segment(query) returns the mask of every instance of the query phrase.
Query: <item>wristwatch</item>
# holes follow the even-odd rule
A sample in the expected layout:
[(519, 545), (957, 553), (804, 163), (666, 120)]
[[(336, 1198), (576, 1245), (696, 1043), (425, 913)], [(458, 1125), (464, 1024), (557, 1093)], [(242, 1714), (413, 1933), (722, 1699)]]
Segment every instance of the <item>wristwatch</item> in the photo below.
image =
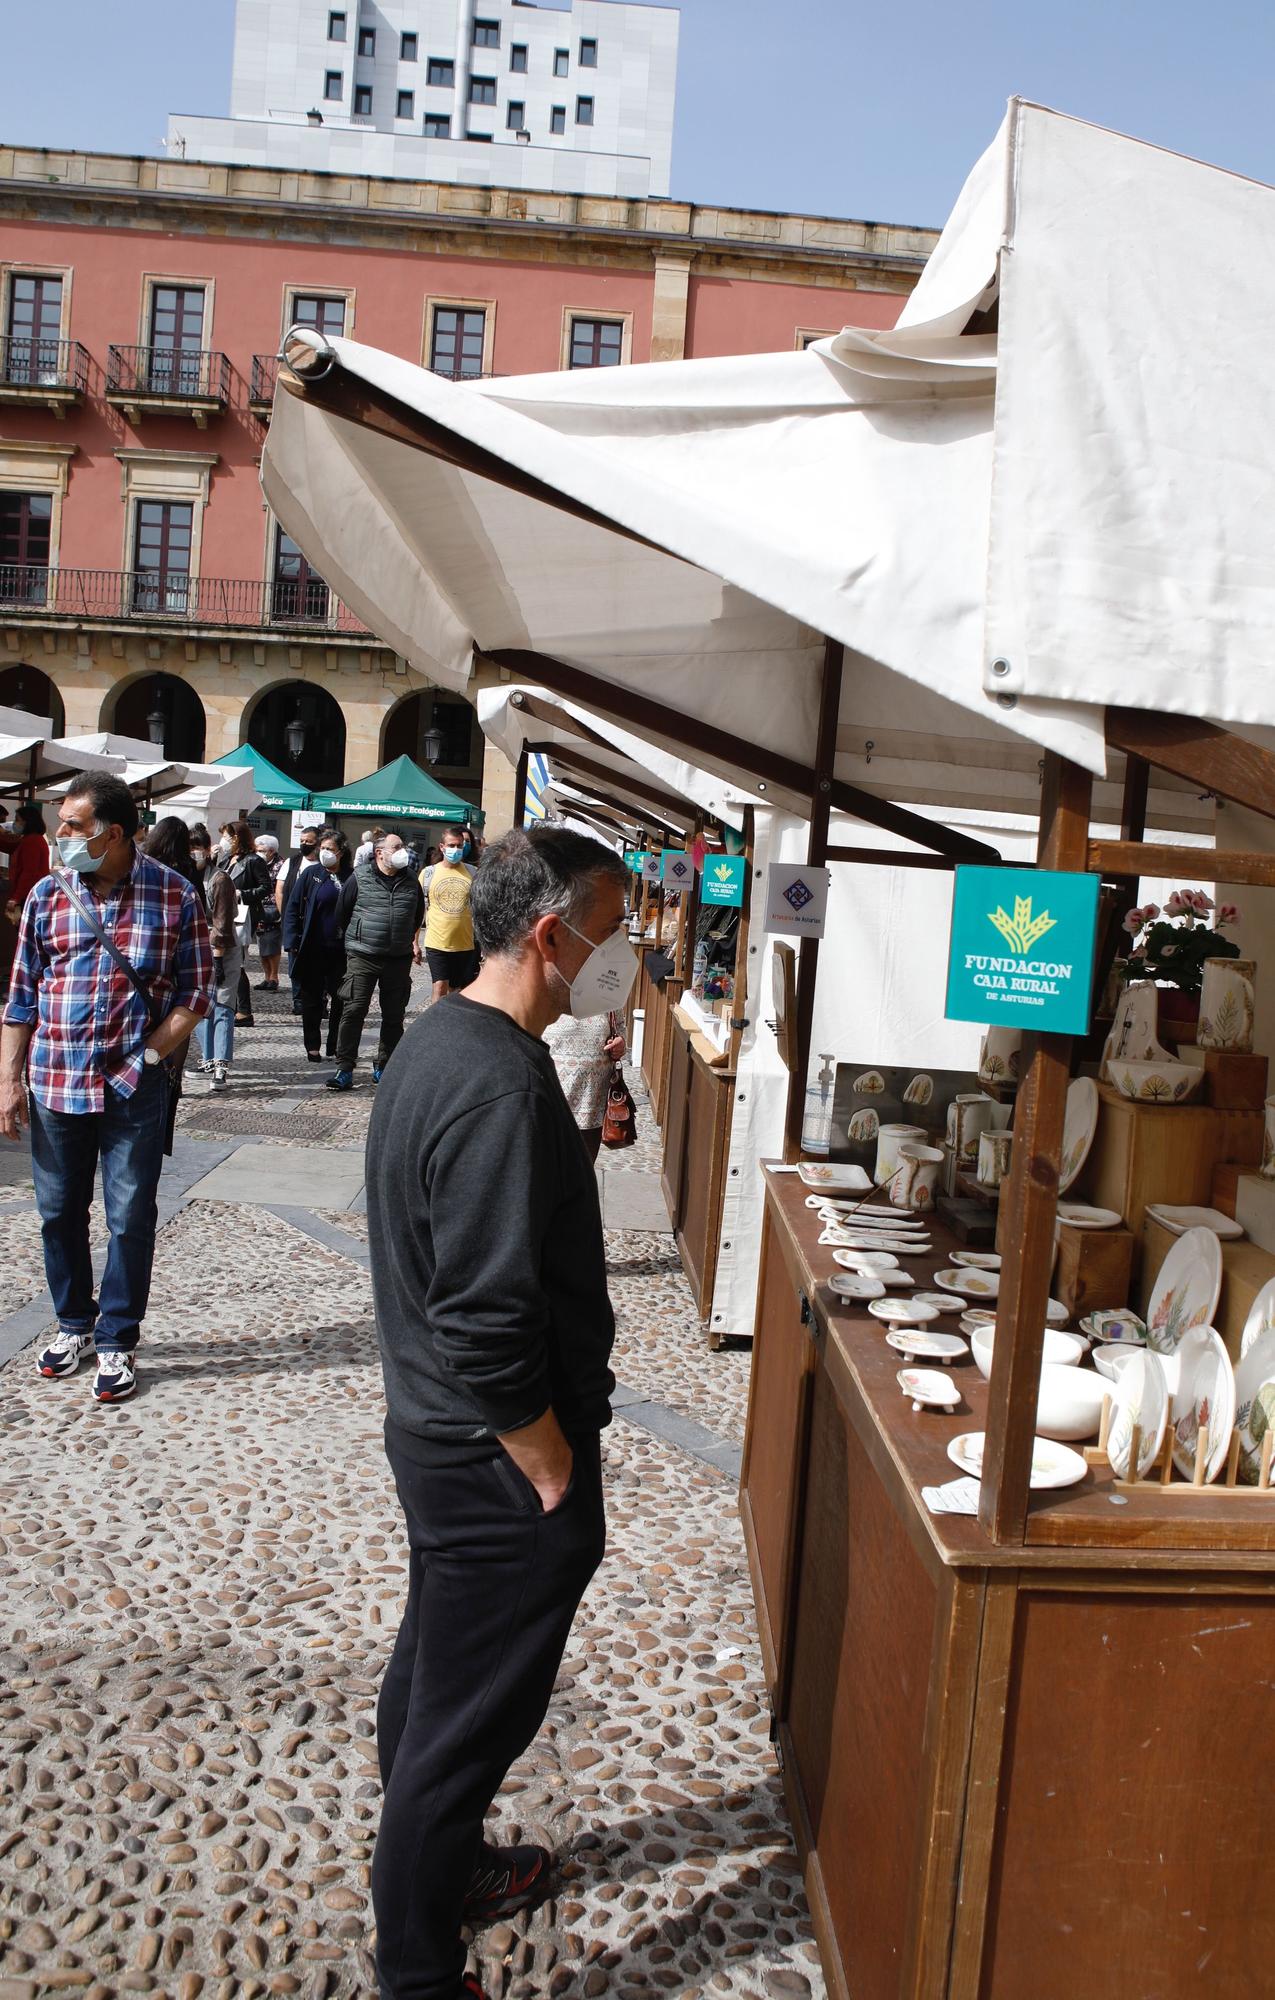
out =
[(144, 1064), (149, 1067), (158, 1066), (162, 1060), (159, 1052), (153, 1046), (146, 1046), (143, 1055)]

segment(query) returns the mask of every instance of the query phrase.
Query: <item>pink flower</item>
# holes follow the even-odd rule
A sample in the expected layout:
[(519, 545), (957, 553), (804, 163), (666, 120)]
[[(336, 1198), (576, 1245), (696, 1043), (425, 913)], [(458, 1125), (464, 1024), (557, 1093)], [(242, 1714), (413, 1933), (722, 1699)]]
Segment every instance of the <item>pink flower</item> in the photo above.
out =
[(1160, 953), (1161, 958), (1173, 955), (1176, 949), (1175, 945), (1171, 943), (1166, 943), (1163, 947)]
[(1167, 900), (1165, 907), (1165, 913), (1170, 919), (1182, 915), (1187, 906), (1185, 902), (1181, 891), (1174, 891)]
[(1152, 921), (1160, 916), (1160, 907), (1150, 902), (1143, 910), (1142, 914), (1144, 921)]
[(1131, 937), (1135, 937), (1141, 929), (1143, 920), (1141, 909), (1135, 908), (1129, 911), (1123, 920), (1123, 928)]
[(1184, 897), (1189, 899), (1190, 906), (1197, 915), (1205, 915), (1214, 908), (1213, 901), (1204, 891), (1183, 891)]
[(1215, 921), (1215, 928), (1238, 922), (1240, 918), (1240, 912), (1237, 906), (1227, 903), (1219, 906)]

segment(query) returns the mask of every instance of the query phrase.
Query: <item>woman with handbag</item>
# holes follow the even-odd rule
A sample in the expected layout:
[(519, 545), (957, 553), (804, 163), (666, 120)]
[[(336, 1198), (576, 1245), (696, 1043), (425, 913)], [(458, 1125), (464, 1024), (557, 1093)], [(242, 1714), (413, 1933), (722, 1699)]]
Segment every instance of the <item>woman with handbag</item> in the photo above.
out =
[[(218, 864), (231, 879), (241, 903), (247, 907), (250, 921), (250, 938), (260, 927), (265, 907), (273, 899), (273, 884), (268, 867), (256, 852), (254, 832), (245, 820), (224, 824), (220, 829), (217, 857)], [(239, 1028), (254, 1028), (252, 993), (245, 966), (242, 962), (237, 979), (234, 1025)]]
[(243, 942), (238, 923), (238, 898), (233, 880), (210, 847), (206, 828), (199, 824), (191, 830), (190, 856), (201, 880), (208, 916), (209, 932), (213, 950), (215, 982), (213, 1004), (198, 1030), (201, 1057), (199, 1073), (208, 1077), (210, 1090), (219, 1092), (227, 1087), (229, 1065), (233, 1057), (237, 999), (244, 958)]
[[(579, 1128), (591, 1159), (596, 1161), (603, 1139), (603, 1129), (608, 1113), (608, 1099), (626, 1048), (626, 1040), (614, 1013), (576, 1018), (567, 1012), (545, 1031), (543, 1038), (549, 1048), (573, 1118)], [(620, 1087), (628, 1094), (620, 1073)]]

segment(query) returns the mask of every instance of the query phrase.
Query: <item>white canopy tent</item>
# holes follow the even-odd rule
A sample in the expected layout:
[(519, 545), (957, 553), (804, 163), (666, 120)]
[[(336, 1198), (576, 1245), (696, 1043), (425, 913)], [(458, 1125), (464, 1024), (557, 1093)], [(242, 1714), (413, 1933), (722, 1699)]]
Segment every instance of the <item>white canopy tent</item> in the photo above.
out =
[(52, 738), (52, 722), (47, 718), (31, 715), (24, 711), (0, 708), (0, 793), (44, 794), (83, 769), (97, 769), (114, 772), (122, 769), (122, 759), (93, 751), (81, 752), (78, 746)]

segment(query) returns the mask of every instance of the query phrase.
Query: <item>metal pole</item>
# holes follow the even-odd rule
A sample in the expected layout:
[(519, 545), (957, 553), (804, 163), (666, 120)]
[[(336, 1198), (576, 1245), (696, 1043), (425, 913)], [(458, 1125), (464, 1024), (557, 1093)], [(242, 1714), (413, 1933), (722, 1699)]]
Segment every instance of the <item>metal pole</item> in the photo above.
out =
[[(825, 646), (806, 863), (812, 869), (826, 867), (844, 653), (841, 643), (827, 638)], [(795, 1034), (796, 1058), (789, 1080), (785, 1132), (785, 1158), (792, 1161), (800, 1152), (811, 1044), (819, 949), (817, 939), (801, 939), (798, 955)]]

